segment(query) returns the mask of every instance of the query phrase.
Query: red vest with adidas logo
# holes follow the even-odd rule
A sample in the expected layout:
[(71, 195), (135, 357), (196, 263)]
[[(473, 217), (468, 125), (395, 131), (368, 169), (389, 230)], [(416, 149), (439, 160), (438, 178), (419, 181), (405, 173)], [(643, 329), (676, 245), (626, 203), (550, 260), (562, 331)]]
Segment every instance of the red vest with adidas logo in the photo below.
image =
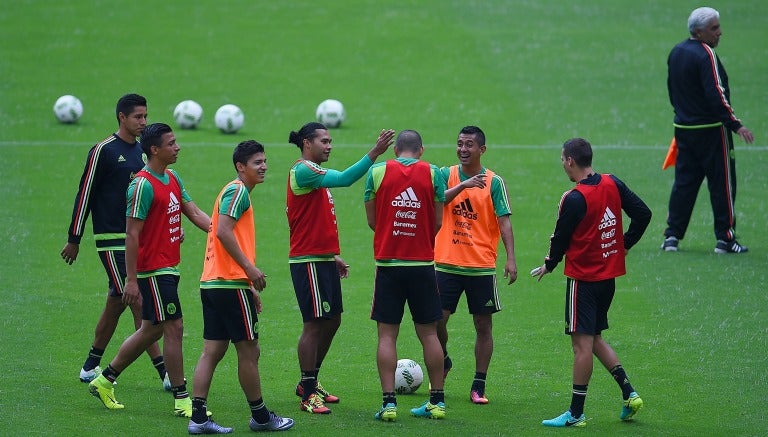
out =
[(163, 268), (177, 266), (180, 261), (181, 207), (182, 196), (180, 186), (172, 172), (165, 170), (169, 180), (168, 186), (144, 169), (137, 173), (137, 177), (144, 177), (153, 187), (153, 199), (139, 237), (139, 243), (137, 263), (137, 272), (147, 272)]
[(586, 214), (572, 234), (569, 246), (566, 252), (566, 258), (564, 274), (568, 277), (578, 280), (592, 282), (605, 280), (625, 275), (625, 255), (623, 235), (621, 199), (615, 183), (609, 174), (602, 174), (600, 182), (596, 185), (579, 184), (573, 189), (580, 192), (584, 197), (586, 202)]
[(374, 257), (378, 260), (434, 261), (434, 252), (435, 208), (434, 203), (435, 195), (430, 164), (424, 161), (419, 161), (409, 165), (404, 165), (396, 160), (388, 160), (383, 178), (376, 192), (376, 226), (374, 238)]

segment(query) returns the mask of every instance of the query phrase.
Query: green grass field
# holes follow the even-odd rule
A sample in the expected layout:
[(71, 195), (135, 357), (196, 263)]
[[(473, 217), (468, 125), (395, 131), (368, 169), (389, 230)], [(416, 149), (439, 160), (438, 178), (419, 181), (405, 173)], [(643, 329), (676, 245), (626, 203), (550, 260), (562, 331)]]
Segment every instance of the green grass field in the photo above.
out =
[[(701, 191), (688, 234), (676, 255), (659, 251), (673, 172), (659, 170), (672, 132), (672, 111), (666, 95), (666, 56), (673, 45), (686, 37), (686, 17), (699, 3), (684, 1), (461, 1), (342, 1), (325, 4), (307, 1), (149, 2), (26, 1), (7, 3), (0, 12), (0, 193), (3, 261), (0, 265), (0, 418), (2, 435), (186, 435), (186, 420), (172, 417), (171, 404), (147, 358), (142, 357), (121, 376), (115, 393), (127, 409), (108, 412), (76, 378), (103, 304), (107, 284), (90, 235), (83, 239), (79, 260), (70, 267), (59, 258), (88, 147), (115, 130), (114, 105), (120, 95), (135, 91), (148, 97), (150, 121), (172, 122), (171, 111), (180, 100), (195, 99), (205, 108), (204, 121), (198, 130), (176, 132), (182, 150), (176, 167), (197, 204), (208, 212), (220, 187), (234, 176), (230, 156), (235, 143), (252, 137), (267, 145), (268, 179), (251, 194), (257, 208), (258, 265), (269, 277), (261, 319), (262, 379), (267, 407), (297, 420), (293, 435), (551, 435), (566, 431), (607, 435), (767, 435), (764, 408), (768, 399), (768, 295), (765, 291), (768, 250), (766, 187), (768, 183), (768, 93), (767, 2), (737, 0), (718, 5), (724, 34), (717, 51), (729, 72), (734, 109), (758, 140), (751, 146), (737, 140), (739, 240), (751, 249), (747, 255), (716, 256), (707, 189)], [(369, 316), (373, 277), (371, 239), (362, 203), (363, 182), (335, 191), (343, 257), (353, 267), (346, 281), (344, 321), (324, 366), (320, 381), (343, 399), (328, 417), (299, 412), (293, 390), (299, 375), (295, 349), (301, 325), (287, 267), (286, 174), (299, 151), (287, 142), (288, 133), (313, 118), (316, 105), (326, 97), (344, 101), (348, 116), (345, 126), (332, 132), (335, 148), (328, 166), (341, 169), (363, 156), (382, 128), (420, 130), (425, 141), (426, 159), (443, 166), (455, 163), (455, 136), (462, 126), (475, 123), (485, 129), (489, 148), (483, 162), (505, 178), (512, 203), (519, 280), (501, 289), (504, 310), (495, 317), (495, 352), (488, 378), (489, 406), (474, 406), (467, 398), (474, 367), (472, 322), (463, 303), (449, 326), (454, 367), (446, 384), (447, 421), (418, 420), (404, 414), (427, 398), (425, 387), (414, 396), (400, 396), (401, 415), (393, 425), (372, 420), (381, 398), (375, 362), (376, 329)], [(587, 401), (588, 427), (583, 431), (545, 429), (539, 421), (562, 413), (570, 402), (572, 352), (562, 329), (564, 284), (561, 267), (538, 284), (527, 275), (545, 256), (561, 193), (571, 186), (559, 165), (560, 144), (572, 136), (586, 136), (595, 146), (595, 170), (615, 173), (648, 202), (655, 215), (645, 237), (628, 256), (628, 274), (620, 280), (606, 339), (614, 346), (646, 406), (632, 423), (619, 422), (620, 390), (597, 362)], [(187, 222), (180, 291), (185, 315), (185, 366), (189, 380), (203, 344), (198, 285), (205, 236)], [(236, 361), (232, 350), (218, 369), (208, 401), (217, 421), (246, 434), (248, 408), (236, 379)], [(214, 110), (227, 102), (239, 105), (246, 115), (246, 126), (236, 135), (222, 135), (213, 125)], [(86, 112), (76, 125), (59, 125), (50, 110), (56, 97), (71, 93), (81, 98)], [(424, 362), (413, 329), (407, 322), (401, 332), (398, 355)], [(106, 365), (133, 328), (126, 315), (101, 362)]]

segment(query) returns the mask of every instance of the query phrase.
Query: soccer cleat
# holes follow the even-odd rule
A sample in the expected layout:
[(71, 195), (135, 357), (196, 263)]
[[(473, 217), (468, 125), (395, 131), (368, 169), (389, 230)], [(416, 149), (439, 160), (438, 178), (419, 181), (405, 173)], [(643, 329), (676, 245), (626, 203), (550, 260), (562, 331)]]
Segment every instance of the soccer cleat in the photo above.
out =
[(225, 427), (220, 426), (212, 420), (208, 419), (207, 421), (201, 424), (198, 424), (190, 420), (188, 426), (188, 433), (192, 435), (207, 434), (228, 434), (233, 432), (233, 428)]
[(302, 400), (300, 403), (300, 408), (302, 411), (306, 411), (313, 414), (330, 414), (331, 410), (325, 406), (323, 401), (321, 397), (316, 393), (312, 393), (307, 400)]
[[(163, 385), (163, 389), (166, 391), (171, 391), (172, 389), (172, 384), (170, 381), (169, 374), (166, 372), (164, 377), (162, 381)], [(184, 378), (184, 379), (184, 384), (188, 383), (186, 378)]]
[(411, 414), (417, 417), (423, 417), (433, 419), (443, 419), (446, 414), (445, 405), (443, 402), (439, 402), (435, 405), (430, 403), (429, 401), (426, 401), (419, 407), (411, 409)]
[(631, 420), (634, 416), (643, 406), (643, 401), (636, 392), (632, 392), (627, 400), (624, 400), (622, 410), (620, 414), (620, 419), (624, 421)]
[(87, 371), (82, 367), (79, 375), (80, 381), (85, 383), (89, 383), (99, 376), (101, 374), (102, 370), (98, 365), (92, 369)]
[(665, 251), (671, 252), (675, 252), (679, 249), (678, 248), (679, 239), (673, 236), (670, 236), (666, 238), (661, 246), (661, 249)]
[(89, 383), (89, 390), (90, 394), (99, 399), (107, 409), (123, 409), (124, 405), (118, 402), (115, 397), (113, 384), (107, 379), (103, 375), (99, 375)]
[[(192, 418), (192, 403), (191, 398), (187, 397), (185, 398), (175, 399), (174, 415), (179, 417)], [(206, 416), (211, 417), (213, 413), (209, 410), (206, 410)]]
[(282, 431), (290, 429), (294, 424), (294, 420), (290, 418), (285, 418), (281, 417), (270, 411), (269, 421), (264, 424), (260, 424), (251, 416), (250, 423), (250, 429), (255, 432), (264, 431)]
[(186, 398), (174, 399), (175, 406), (174, 411), (174, 415), (181, 417), (191, 418), (192, 414), (192, 403), (191, 398), (187, 397)]
[(482, 404), (480, 405), (488, 404), (489, 400), (485, 397), (485, 394), (473, 389), (472, 391), (471, 389), (470, 397), (471, 401), (475, 404)]
[[(326, 390), (324, 388), (318, 380), (315, 392), (321, 397), (324, 403), (337, 403), (341, 400), (336, 396), (331, 394)], [(298, 397), (303, 397), (304, 391), (301, 383), (298, 383), (295, 392)]]
[(542, 425), (546, 426), (555, 427), (570, 427), (568, 426), (581, 427), (586, 426), (586, 416), (582, 413), (580, 417), (574, 418), (569, 409), (562, 414), (555, 418), (542, 421)]
[(736, 240), (728, 241), (718, 240), (715, 247), (714, 252), (718, 254), (735, 253), (744, 253), (748, 252), (748, 248), (739, 244)]
[(396, 420), (397, 412), (397, 406), (393, 403), (388, 403), (382, 407), (374, 416), (375, 419), (378, 420), (394, 422)]

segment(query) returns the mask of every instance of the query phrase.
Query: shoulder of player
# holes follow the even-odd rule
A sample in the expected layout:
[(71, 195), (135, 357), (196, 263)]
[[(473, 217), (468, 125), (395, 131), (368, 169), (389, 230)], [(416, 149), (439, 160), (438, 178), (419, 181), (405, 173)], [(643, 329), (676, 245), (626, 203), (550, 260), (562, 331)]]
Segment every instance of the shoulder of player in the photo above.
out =
[(327, 170), (318, 164), (314, 162), (308, 160), (302, 159), (303, 160), (298, 160), (295, 164), (293, 168), (297, 171), (308, 171), (319, 174), (326, 174)]

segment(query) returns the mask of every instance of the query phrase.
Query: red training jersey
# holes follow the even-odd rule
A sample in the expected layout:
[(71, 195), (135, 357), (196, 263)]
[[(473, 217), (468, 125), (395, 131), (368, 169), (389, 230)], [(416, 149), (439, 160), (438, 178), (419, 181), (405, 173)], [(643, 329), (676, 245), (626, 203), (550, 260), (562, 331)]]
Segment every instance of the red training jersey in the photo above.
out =
[(569, 246), (566, 253), (565, 275), (574, 279), (592, 282), (605, 280), (625, 275), (625, 254), (623, 236), (621, 197), (614, 181), (609, 175), (604, 174), (599, 184), (595, 185), (577, 184), (574, 189), (580, 192), (584, 196), (587, 207), (586, 214), (573, 232)]

